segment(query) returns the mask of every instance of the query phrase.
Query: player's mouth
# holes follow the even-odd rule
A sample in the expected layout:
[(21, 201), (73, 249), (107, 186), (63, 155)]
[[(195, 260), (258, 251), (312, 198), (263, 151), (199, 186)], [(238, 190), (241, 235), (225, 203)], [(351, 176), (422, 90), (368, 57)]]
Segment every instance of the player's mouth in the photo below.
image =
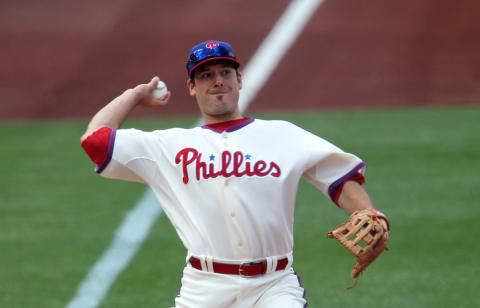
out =
[(229, 93), (230, 92), (228, 88), (219, 88), (212, 90), (208, 92), (211, 95), (225, 95)]

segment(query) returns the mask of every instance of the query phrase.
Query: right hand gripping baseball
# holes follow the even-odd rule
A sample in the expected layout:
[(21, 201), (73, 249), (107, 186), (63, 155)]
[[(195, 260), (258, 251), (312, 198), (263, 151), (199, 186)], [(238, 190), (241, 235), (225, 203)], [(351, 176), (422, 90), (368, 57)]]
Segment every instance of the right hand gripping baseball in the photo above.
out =
[(138, 105), (146, 107), (152, 107), (165, 106), (169, 101), (171, 96), (171, 92), (169, 90), (166, 95), (160, 99), (153, 96), (153, 92), (155, 89), (159, 81), (159, 77), (155, 77), (147, 84), (141, 84), (137, 86), (133, 89), (138, 100)]

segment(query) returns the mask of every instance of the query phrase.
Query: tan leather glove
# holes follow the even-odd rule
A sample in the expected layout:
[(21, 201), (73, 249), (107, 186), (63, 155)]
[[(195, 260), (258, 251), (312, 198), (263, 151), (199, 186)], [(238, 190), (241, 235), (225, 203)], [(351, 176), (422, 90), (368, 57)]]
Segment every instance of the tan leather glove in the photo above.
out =
[(334, 238), (338, 241), (356, 257), (356, 263), (353, 268), (351, 275), (355, 280), (354, 284), (346, 289), (350, 289), (356, 286), (360, 273), (366, 269), (384, 250), (387, 250), (388, 237), (390, 229), (390, 225), (388, 220), (385, 215), (378, 211), (373, 209), (367, 209), (352, 213), (348, 221), (340, 225), (335, 229), (327, 233), (327, 238)]

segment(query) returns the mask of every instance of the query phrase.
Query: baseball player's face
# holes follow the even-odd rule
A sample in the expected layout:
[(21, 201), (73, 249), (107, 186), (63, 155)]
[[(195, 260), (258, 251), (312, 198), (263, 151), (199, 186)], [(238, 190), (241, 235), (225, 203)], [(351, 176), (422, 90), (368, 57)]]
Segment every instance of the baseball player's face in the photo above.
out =
[(241, 74), (236, 72), (235, 68), (229, 62), (217, 61), (212, 61), (201, 66), (195, 70), (194, 77), (194, 82), (188, 79), (187, 84), (191, 96), (195, 96), (199, 107), (206, 124), (209, 124), (241, 118), (238, 106), (239, 92), (242, 86), (242, 81)]

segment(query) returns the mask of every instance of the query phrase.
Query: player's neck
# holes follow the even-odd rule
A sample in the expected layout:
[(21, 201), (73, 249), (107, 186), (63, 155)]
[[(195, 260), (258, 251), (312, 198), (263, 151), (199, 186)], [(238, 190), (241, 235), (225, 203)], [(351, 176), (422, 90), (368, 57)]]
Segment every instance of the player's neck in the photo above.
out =
[(213, 125), (219, 123), (221, 123), (243, 119), (243, 116), (239, 114), (230, 114), (232, 115), (216, 116), (212, 116), (204, 115), (204, 119), (205, 125)]

